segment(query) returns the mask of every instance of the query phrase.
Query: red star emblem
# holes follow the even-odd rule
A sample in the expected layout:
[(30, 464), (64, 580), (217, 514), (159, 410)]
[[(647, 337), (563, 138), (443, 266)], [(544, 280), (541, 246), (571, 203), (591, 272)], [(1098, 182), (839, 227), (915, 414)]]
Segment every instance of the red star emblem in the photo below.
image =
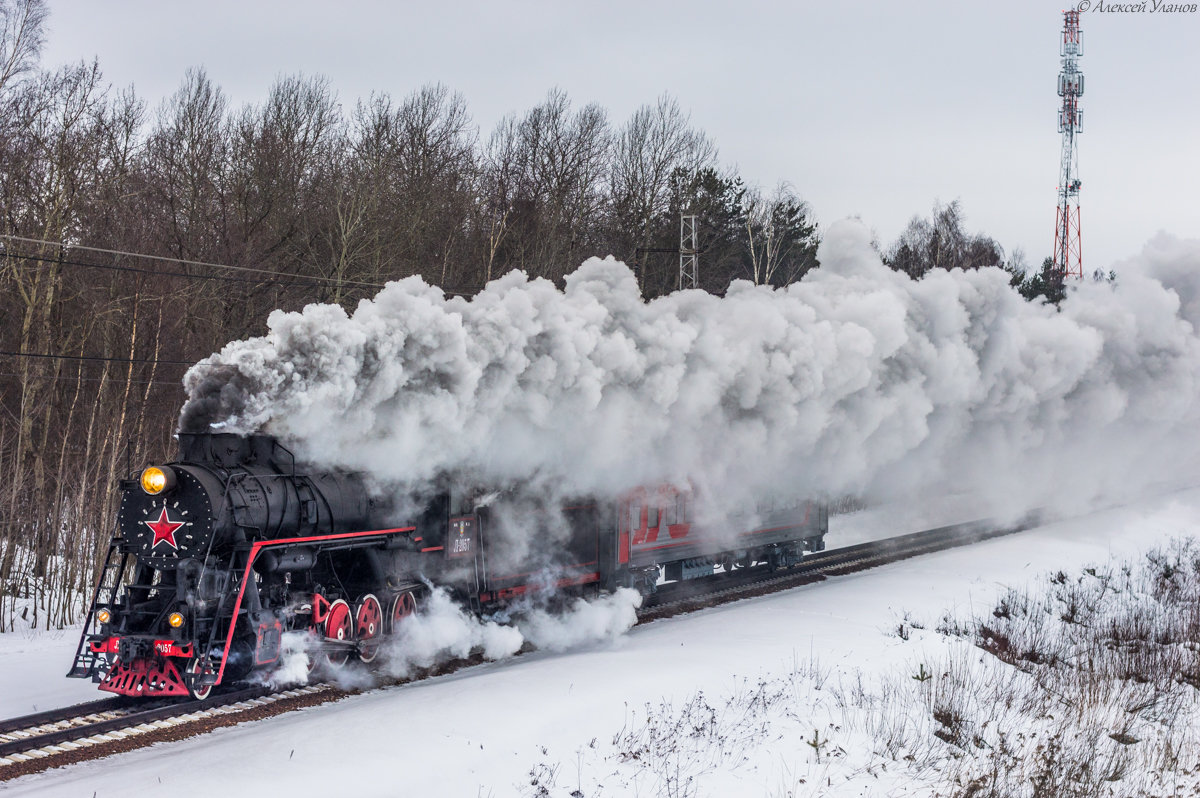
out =
[(154, 532), (154, 538), (151, 544), (151, 550), (161, 542), (165, 542), (173, 549), (178, 549), (174, 534), (180, 527), (184, 526), (184, 522), (174, 522), (170, 520), (166, 507), (164, 506), (159, 517), (156, 521), (142, 521), (146, 526)]

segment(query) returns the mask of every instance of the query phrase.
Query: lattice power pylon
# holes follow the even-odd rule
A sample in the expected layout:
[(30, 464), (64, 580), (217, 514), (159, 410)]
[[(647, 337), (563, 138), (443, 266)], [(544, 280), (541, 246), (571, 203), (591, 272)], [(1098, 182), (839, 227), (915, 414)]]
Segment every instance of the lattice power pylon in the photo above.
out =
[(680, 257), (679, 288), (698, 288), (698, 247), (697, 238), (696, 215), (682, 215), (681, 220), (679, 253)]
[(1058, 78), (1058, 93), (1062, 99), (1058, 123), (1062, 139), (1054, 252), (1054, 265), (1062, 277), (1082, 277), (1082, 241), (1080, 223), (1079, 193), (1082, 185), (1079, 174), (1077, 137), (1082, 128), (1082, 113), (1080, 99), (1084, 91), (1084, 77), (1078, 66), (1078, 59), (1084, 53), (1078, 10), (1068, 10), (1063, 13), (1065, 18), (1060, 45), (1062, 69)]

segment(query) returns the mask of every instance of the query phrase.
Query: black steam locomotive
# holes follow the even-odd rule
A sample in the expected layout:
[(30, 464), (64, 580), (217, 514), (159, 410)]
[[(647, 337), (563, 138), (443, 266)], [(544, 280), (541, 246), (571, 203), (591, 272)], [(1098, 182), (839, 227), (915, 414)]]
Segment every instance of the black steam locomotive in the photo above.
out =
[(828, 517), (823, 506), (807, 501), (758, 508), (722, 530), (696, 522), (692, 493), (669, 487), (636, 490), (616, 502), (581, 501), (533, 513), (534, 533), (521, 532), (526, 545), (514, 548), (505, 525), (504, 499), (447, 487), (421, 504), (409, 523), (394, 524), (397, 509), (369, 496), (361, 474), (305, 473), (290, 452), (272, 437), (181, 432), (178, 461), (144, 469), (138, 479), (122, 480), (116, 533), (110, 545), (69, 676), (95, 679), (103, 690), (125, 695), (207, 697), (214, 688), (275, 667), (282, 657), (284, 632), (307, 632), (310, 667), (338, 666), (352, 658), (371, 663), (433, 584), (443, 586), (478, 614), (493, 611), (527, 594), (547, 590), (586, 594), (630, 586), (650, 594), (661, 580), (687, 579), (762, 562), (774, 567), (792, 566), (808, 551), (823, 550)]

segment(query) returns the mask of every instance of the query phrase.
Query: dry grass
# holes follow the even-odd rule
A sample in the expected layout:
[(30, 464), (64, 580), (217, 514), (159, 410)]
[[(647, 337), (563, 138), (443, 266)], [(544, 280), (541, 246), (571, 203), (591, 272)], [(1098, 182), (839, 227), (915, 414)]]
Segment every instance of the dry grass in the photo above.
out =
[(1151, 552), (1138, 561), (1102, 568), (1090, 568), (1075, 576), (1057, 572), (1032, 590), (1007, 592), (987, 616), (960, 623), (943, 622), (942, 630), (967, 637), (995, 659), (975, 667), (966, 659), (948, 665), (930, 691), (938, 736), (961, 751), (953, 776), (954, 796), (977, 798), (1017, 796), (1065, 798), (1118, 795), (1192, 795), (1200, 775), (1200, 549), (1189, 539)]

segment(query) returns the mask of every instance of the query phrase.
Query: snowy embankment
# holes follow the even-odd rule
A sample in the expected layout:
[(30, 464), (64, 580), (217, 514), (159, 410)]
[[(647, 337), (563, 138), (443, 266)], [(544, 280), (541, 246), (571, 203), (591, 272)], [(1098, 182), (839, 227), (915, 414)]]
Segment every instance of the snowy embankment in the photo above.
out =
[(23, 630), (0, 634), (0, 717), (9, 718), (106, 697), (96, 691), (96, 686), (89, 681), (64, 678), (70, 668), (79, 640), (80, 633), (78, 627), (64, 630)]
[[(1009, 589), (1041, 588), (1046, 572), (1077, 573), (1086, 566), (1137, 555), (1172, 538), (1191, 536), (1200, 525), (1200, 490), (1191, 490), (779, 594), (636, 628), (615, 641), (562, 653), (535, 653), (269, 720), (22, 779), (5, 785), (12, 795), (144, 795), (148, 790), (239, 794), (262, 786), (293, 795), (328, 791), (357, 796), (658, 795), (948, 795), (947, 777), (972, 773), (950, 737), (965, 731), (969, 706), (954, 705), (937, 720), (938, 695), (949, 695), (946, 685), (970, 683), (1005, 665), (964, 638), (937, 631), (946, 619), (987, 616)], [(1049, 720), (1014, 728), (1022, 715), (997, 711), (1009, 744), (1035, 755), (1056, 755), (1038, 741), (1049, 738)], [(1154, 721), (1141, 718), (1139, 728), (1115, 728), (1095, 757), (1119, 765), (1153, 732)], [(5, 706), (13, 706), (14, 674), (11, 655), (0, 660)], [(1174, 742), (1194, 751), (1200, 728), (1175, 729)], [(1184, 756), (1169, 775), (1193, 771), (1197, 764)], [(1137, 773), (1127, 772), (1113, 787), (1123, 795)], [(984, 743), (997, 740), (991, 727), (974, 729)], [(58, 667), (39, 678), (54, 682)]]

